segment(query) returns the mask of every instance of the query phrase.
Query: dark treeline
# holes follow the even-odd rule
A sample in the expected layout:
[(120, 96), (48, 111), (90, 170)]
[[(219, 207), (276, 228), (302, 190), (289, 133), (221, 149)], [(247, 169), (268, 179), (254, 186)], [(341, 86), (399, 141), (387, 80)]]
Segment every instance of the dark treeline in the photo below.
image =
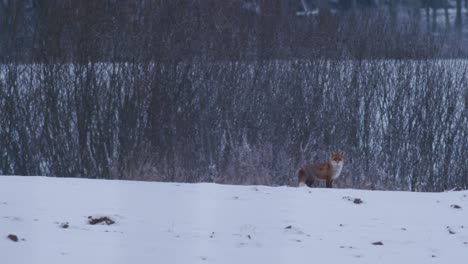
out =
[[(197, 57), (207, 60), (241, 60), (305, 58), (417, 58), (443, 58), (466, 57), (468, 48), (461, 32), (465, 15), (461, 5), (455, 21), (447, 13), (445, 22), (438, 23), (437, 18), (443, 16), (442, 11), (450, 1), (365, 1), (329, 1), (338, 4), (335, 10), (323, 0), (229, 0), (225, 1), (211, 0), (107, 0), (91, 1), (35, 0), (8, 0), (0, 2), (0, 58), (4, 62), (48, 62), (131, 61), (179, 61)], [(300, 11), (309, 10), (310, 6), (322, 6), (317, 13)]]
[[(445, 6), (431, 6), (422, 0), (417, 6), (363, 4), (373, 1), (352, 1), (356, 6), (319, 5), (317, 13), (309, 10), (308, 1), (262, 0), (256, 1), (180, 0), (100, 1), (26, 0), (22, 1), (0, 1), (0, 161), (0, 174), (33, 175), (197, 182), (202, 181), (241, 184), (295, 184), (297, 168), (305, 162), (324, 161), (332, 149), (346, 151), (346, 160), (343, 175), (336, 183), (342, 187), (423, 191), (439, 191), (457, 187), (468, 188), (468, 164), (465, 160), (468, 143), (468, 117), (466, 107), (468, 95), (467, 63), (467, 45), (459, 23), (433, 24), (432, 15)], [(379, 1), (383, 3), (401, 3), (409, 1)]]

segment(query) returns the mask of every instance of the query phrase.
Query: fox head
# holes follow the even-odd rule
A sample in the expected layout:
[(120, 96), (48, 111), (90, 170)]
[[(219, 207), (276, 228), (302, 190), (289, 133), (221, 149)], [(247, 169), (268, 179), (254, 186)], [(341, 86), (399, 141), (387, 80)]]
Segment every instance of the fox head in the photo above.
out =
[(344, 160), (344, 152), (340, 151), (341, 152), (332, 152), (331, 155), (331, 161), (337, 164), (342, 164), (342, 163)]

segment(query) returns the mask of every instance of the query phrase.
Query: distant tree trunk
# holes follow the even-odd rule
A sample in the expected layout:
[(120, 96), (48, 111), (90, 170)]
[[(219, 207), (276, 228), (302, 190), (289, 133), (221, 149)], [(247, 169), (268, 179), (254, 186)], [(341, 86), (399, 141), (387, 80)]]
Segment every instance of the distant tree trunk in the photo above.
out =
[(421, 12), (420, 14), (421, 3), (418, 1), (412, 1), (412, 15), (413, 25), (415, 28), (419, 30), (420, 28)]
[(466, 15), (468, 18), (468, 0), (463, 1), (465, 2), (465, 5)]
[(432, 9), (432, 30), (434, 33), (437, 29), (437, 8), (435, 4), (433, 4)]
[(455, 25), (457, 29), (457, 30), (461, 31), (462, 23), (462, 4), (461, 0), (456, 0), (456, 14)]
[(287, 0), (282, 0), (281, 3), (281, 8), (282, 12), (281, 13), (283, 18), (289, 16), (290, 14), (290, 2)]
[(443, 3), (444, 5), (444, 9), (445, 19), (446, 29), (449, 30), (450, 30), (451, 25), (450, 27), (449, 10), (448, 12), (449, 5), (448, 1), (444, 1)]
[(351, 0), (351, 9), (354, 10), (355, 10), (355, 9), (357, 5), (356, 4), (356, 0)]
[(391, 19), (392, 25), (395, 26), (397, 21), (398, 11), (398, 7), (399, 1), (395, 0), (393, 1), (389, 1), (389, 11)]
[(426, 3), (425, 11), (426, 13), (426, 22), (428, 31), (432, 30), (431, 29), (430, 16), (430, 7), (428, 3)]

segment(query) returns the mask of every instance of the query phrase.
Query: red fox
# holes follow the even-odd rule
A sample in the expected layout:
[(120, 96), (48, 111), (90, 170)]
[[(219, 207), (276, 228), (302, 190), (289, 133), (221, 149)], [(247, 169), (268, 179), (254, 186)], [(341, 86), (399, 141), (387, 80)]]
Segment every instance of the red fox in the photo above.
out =
[(309, 164), (302, 166), (298, 172), (298, 176), (299, 186), (307, 185), (308, 187), (312, 187), (316, 179), (321, 180), (326, 180), (326, 188), (332, 188), (332, 184), (334, 180), (340, 176), (343, 167), (344, 159), (344, 152), (332, 152), (330, 160), (328, 162), (324, 163)]

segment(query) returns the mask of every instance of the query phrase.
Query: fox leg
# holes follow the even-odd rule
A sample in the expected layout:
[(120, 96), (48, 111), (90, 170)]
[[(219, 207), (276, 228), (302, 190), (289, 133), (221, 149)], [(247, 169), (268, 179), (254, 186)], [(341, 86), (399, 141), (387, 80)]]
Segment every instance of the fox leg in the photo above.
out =
[(308, 177), (306, 181), (306, 185), (309, 187), (312, 187), (315, 181), (314, 177)]
[(305, 173), (303, 169), (300, 169), (298, 173), (298, 186), (300, 187), (305, 185), (306, 183), (306, 177)]
[(332, 188), (333, 179), (327, 179), (326, 182), (326, 187), (328, 188)]

